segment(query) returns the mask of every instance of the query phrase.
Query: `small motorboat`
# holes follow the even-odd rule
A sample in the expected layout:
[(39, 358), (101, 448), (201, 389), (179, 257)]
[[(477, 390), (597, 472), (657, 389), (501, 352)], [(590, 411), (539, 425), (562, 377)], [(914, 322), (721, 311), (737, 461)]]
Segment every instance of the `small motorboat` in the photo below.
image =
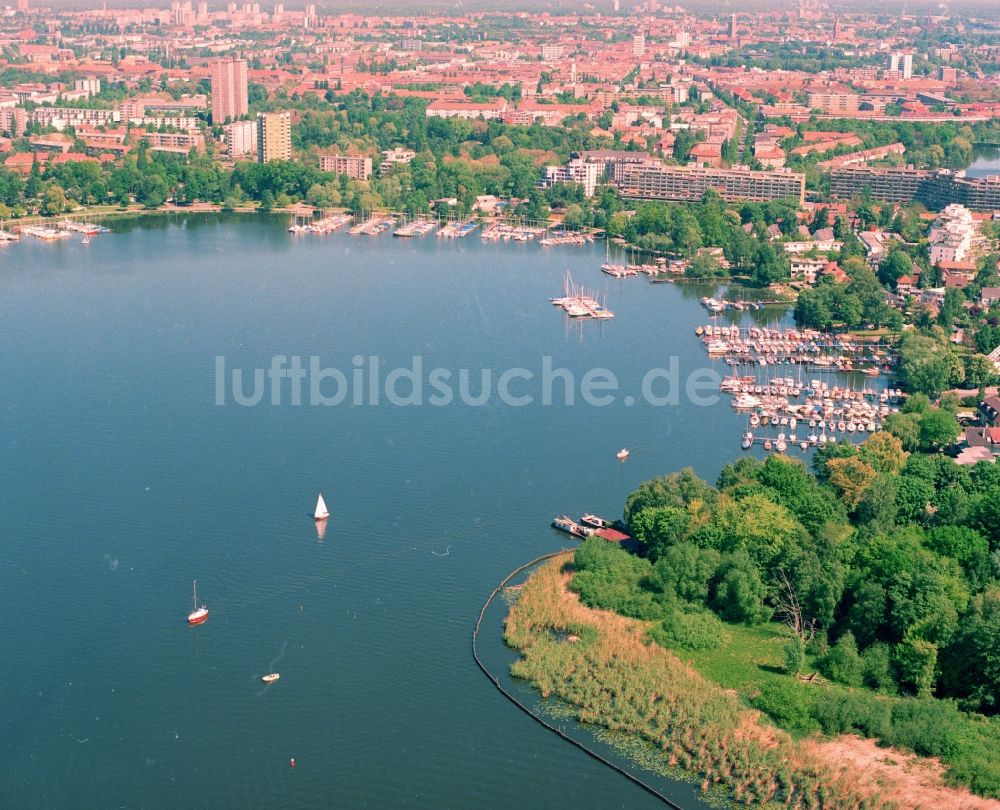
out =
[(585, 525), (597, 529), (611, 528), (613, 523), (596, 515), (587, 513), (582, 515), (580, 522)]
[(261, 679), (264, 683), (269, 684), (273, 683), (280, 679), (280, 673), (269, 673), (271, 674), (263, 675)]
[(623, 461), (627, 459), (630, 455), (630, 451), (626, 448), (622, 448), (616, 455), (616, 457), (619, 461)]

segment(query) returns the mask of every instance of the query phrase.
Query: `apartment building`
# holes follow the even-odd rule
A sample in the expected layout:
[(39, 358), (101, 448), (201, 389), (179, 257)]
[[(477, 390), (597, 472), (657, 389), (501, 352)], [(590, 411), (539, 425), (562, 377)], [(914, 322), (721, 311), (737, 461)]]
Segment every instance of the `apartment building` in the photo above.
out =
[(141, 140), (148, 144), (152, 151), (170, 152), (188, 154), (191, 150), (204, 151), (205, 146), (204, 137), (200, 132), (162, 133), (158, 132), (146, 132), (141, 135)]
[(396, 165), (407, 165), (412, 161), (416, 154), (413, 150), (402, 148), (395, 148), (382, 151), (382, 160), (379, 167), (379, 175), (384, 176), (390, 173)]
[(210, 63), (211, 75), (212, 121), (217, 125), (240, 118), (248, 113), (248, 96), (247, 63), (241, 59), (215, 59)]
[(371, 157), (335, 155), (325, 155), (320, 157), (320, 170), (346, 176), (350, 179), (368, 181), (372, 175), (372, 161)]
[(291, 138), (291, 117), (289, 112), (280, 112), (276, 113), (258, 113), (257, 120), (257, 134), (258, 162), (263, 163), (284, 160), (291, 160), (292, 155)]
[(249, 156), (256, 159), (258, 149), (257, 141), (258, 129), (257, 123), (253, 121), (237, 121), (224, 126), (224, 135), (227, 155), (234, 160), (239, 158)]
[(545, 166), (543, 170), (544, 174), (539, 186), (547, 189), (558, 182), (578, 183), (583, 186), (585, 197), (592, 197), (602, 173), (600, 165), (578, 157), (573, 159), (561, 166)]
[(955, 202), (973, 210), (992, 210), (1000, 208), (1000, 177), (967, 178), (962, 171), (957, 173), (946, 170), (931, 171), (901, 168), (842, 167), (831, 172), (831, 192), (834, 197), (849, 198), (864, 191), (867, 186), (873, 198), (890, 202), (907, 203), (915, 200), (932, 209), (941, 209)]
[(425, 117), (438, 117), (447, 118), (454, 117), (472, 120), (481, 118), (488, 120), (501, 118), (507, 108), (507, 103), (505, 99), (499, 98), (484, 103), (450, 99), (434, 100), (426, 107)]
[(28, 112), (24, 108), (18, 107), (5, 107), (0, 109), (0, 132), (5, 133), (13, 138), (25, 132), (28, 122)]
[(910, 79), (912, 76), (912, 62), (913, 58), (911, 53), (895, 52), (889, 55), (888, 66), (889, 71), (899, 74), (904, 79)]
[(28, 112), (28, 122), (44, 127), (52, 127), (58, 130), (81, 124), (89, 124), (99, 126), (106, 126), (120, 121), (120, 113), (116, 110), (79, 108), (59, 107), (38, 107)]
[(862, 193), (867, 186), (875, 199), (899, 203), (909, 203), (914, 199), (922, 183), (930, 174), (926, 171), (903, 167), (881, 168), (857, 167), (842, 167), (833, 170), (830, 175), (832, 196), (836, 198), (849, 198)]
[(963, 262), (969, 254), (976, 228), (972, 213), (961, 204), (950, 204), (944, 208), (932, 227), (929, 236), (931, 265), (937, 265), (947, 262)]
[(589, 150), (574, 153), (573, 157), (578, 157), (590, 163), (597, 164), (600, 168), (600, 176), (606, 180), (619, 185), (623, 182), (625, 168), (629, 166), (663, 166), (662, 161), (651, 157), (645, 152), (618, 150)]
[(805, 175), (784, 170), (765, 172), (746, 169), (723, 169), (642, 165), (633, 165), (624, 167), (621, 189), (623, 196), (641, 199), (677, 201), (700, 201), (708, 190), (715, 190), (726, 202), (747, 201), (767, 201), (783, 199), (795, 199), (801, 206), (805, 193)]
[(845, 93), (808, 93), (808, 109), (813, 110), (817, 109), (829, 114), (840, 114), (855, 113), (859, 110), (861, 97), (855, 94)]

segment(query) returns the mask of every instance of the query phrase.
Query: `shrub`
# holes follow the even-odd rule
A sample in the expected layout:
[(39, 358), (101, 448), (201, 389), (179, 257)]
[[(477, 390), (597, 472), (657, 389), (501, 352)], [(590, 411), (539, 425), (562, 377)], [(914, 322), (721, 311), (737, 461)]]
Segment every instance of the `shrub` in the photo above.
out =
[(900, 699), (893, 704), (891, 729), (883, 741), (891, 745), (906, 748), (924, 756), (934, 756), (952, 758), (959, 750), (958, 734), (963, 719), (954, 704), (947, 701), (934, 700)]
[(822, 660), (820, 664), (821, 671), (829, 678), (849, 686), (860, 686), (862, 682), (862, 663), (853, 634), (848, 630), (837, 642), (830, 651)]
[(799, 635), (793, 635), (785, 644), (783, 648), (784, 668), (787, 673), (791, 675), (798, 675), (804, 667), (806, 648), (802, 639)]
[(820, 730), (820, 726), (814, 717), (813, 711), (817, 698), (822, 697), (821, 693), (813, 688), (794, 681), (768, 682), (761, 686), (759, 694), (752, 700), (753, 706), (767, 714), (777, 723), (790, 732), (797, 735), (808, 735)]
[(871, 688), (887, 694), (893, 694), (898, 690), (892, 666), (889, 645), (882, 643), (875, 643), (862, 653), (862, 675), (865, 684)]
[(716, 648), (726, 642), (728, 635), (722, 622), (712, 612), (702, 609), (696, 609), (689, 606), (686, 610), (678, 606), (670, 609), (661, 623), (650, 630), (650, 634), (656, 642), (666, 647), (690, 650), (703, 650)]

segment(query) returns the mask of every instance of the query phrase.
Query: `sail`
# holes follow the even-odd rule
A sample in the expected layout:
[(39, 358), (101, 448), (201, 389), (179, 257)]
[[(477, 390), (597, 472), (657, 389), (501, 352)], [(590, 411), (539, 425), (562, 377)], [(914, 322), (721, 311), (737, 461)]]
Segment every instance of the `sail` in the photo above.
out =
[(321, 493), (318, 497), (314, 517), (316, 519), (321, 519), (329, 517), (329, 512)]

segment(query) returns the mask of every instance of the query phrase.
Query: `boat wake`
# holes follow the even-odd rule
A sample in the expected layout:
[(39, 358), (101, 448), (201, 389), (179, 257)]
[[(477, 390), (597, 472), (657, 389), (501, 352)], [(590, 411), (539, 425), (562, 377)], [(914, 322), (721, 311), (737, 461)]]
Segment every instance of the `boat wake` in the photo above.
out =
[(445, 557), (450, 555), (450, 550), (452, 546), (450, 543), (444, 553), (440, 553), (431, 549), (431, 554), (440, 557)]

